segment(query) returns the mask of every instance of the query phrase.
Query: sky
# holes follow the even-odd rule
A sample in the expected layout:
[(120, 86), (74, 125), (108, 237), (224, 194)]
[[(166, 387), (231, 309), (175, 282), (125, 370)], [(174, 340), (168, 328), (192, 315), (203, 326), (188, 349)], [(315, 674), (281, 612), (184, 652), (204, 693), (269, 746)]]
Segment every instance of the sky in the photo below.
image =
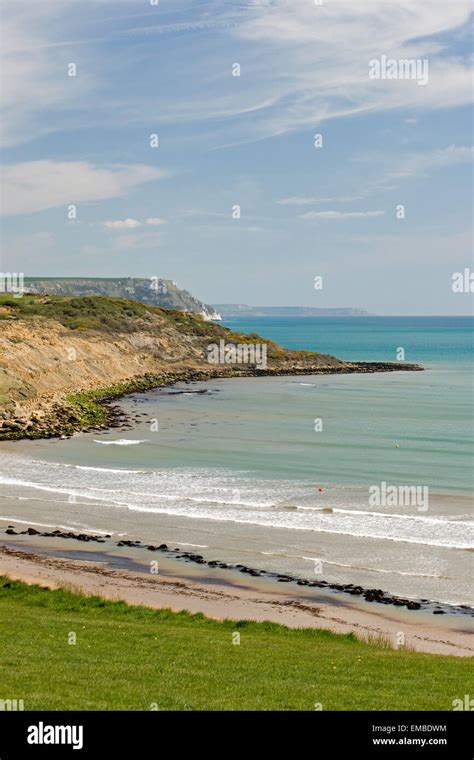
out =
[(452, 291), (452, 275), (472, 267), (472, 4), (463, 0), (321, 0), (2, 0), (2, 184), (1, 271), (33, 276), (160, 277), (171, 279), (207, 303), (363, 308), (373, 313), (392, 315), (471, 315), (473, 293)]

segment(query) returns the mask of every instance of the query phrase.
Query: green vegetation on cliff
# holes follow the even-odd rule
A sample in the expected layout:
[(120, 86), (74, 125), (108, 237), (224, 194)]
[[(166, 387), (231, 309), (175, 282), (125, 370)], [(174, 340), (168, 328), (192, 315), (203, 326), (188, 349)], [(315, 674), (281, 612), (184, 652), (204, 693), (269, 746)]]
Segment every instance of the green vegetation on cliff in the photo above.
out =
[[(145, 332), (158, 335), (167, 327), (175, 328), (181, 335), (217, 341), (221, 339), (236, 343), (266, 343), (270, 356), (281, 357), (303, 358), (324, 356), (315, 352), (287, 350), (272, 341), (255, 334), (244, 334), (235, 332), (217, 323), (206, 321), (200, 314), (158, 307), (126, 299), (98, 296), (53, 296), (25, 295), (20, 298), (15, 298), (10, 295), (0, 295), (0, 319), (12, 321), (45, 318), (54, 320), (67, 329), (77, 332), (102, 332), (109, 335)], [(333, 362), (338, 363), (333, 357), (325, 357)]]
[[(54, 320), (68, 329), (81, 332), (88, 331), (125, 334), (143, 331), (158, 334), (167, 325), (175, 328), (185, 335), (251, 343), (257, 341), (265, 341), (269, 347), (277, 344), (259, 336), (236, 333), (218, 324), (204, 320), (201, 315), (191, 312), (161, 308), (126, 299), (98, 296), (51, 296), (25, 295), (20, 298), (15, 298), (10, 295), (0, 295), (0, 319), (9, 320), (26, 320), (41, 317)], [(302, 354), (306, 355), (310, 352), (290, 352), (295, 355)]]
[(193, 334), (199, 334), (199, 328), (205, 326), (206, 332), (214, 326), (206, 322), (197, 314), (174, 310), (169, 310), (125, 299), (99, 296), (49, 296), (25, 295), (20, 298), (14, 298), (9, 295), (0, 295), (0, 319), (25, 319), (39, 317), (54, 319), (65, 327), (72, 330), (92, 330), (112, 333), (116, 332), (127, 333), (143, 330), (149, 330), (157, 327), (157, 318), (164, 318), (177, 325), (188, 328)]

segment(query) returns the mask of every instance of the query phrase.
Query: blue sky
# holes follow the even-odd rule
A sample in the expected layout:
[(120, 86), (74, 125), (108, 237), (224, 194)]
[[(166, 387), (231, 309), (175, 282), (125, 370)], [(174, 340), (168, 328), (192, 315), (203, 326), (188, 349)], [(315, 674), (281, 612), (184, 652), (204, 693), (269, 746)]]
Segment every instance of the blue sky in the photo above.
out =
[[(471, 314), (472, 294), (451, 292), (452, 274), (472, 265), (472, 137), (472, 32), (469, 1), (366, 0), (361, 2), (298, 0), (162, 0), (155, 6), (148, 0), (3, 0), (3, 167), (2, 271), (24, 272), (26, 276), (155, 276), (173, 279), (207, 302), (237, 302), (263, 305), (358, 306), (380, 314)], [(369, 62), (380, 57), (428, 61), (428, 82), (422, 85), (415, 79), (370, 79)], [(323, 290), (314, 290), (314, 276), (323, 276)], [(77, 220), (67, 219), (70, 204), (77, 206)], [(151, 134), (159, 135), (159, 148), (150, 147)], [(322, 134), (322, 147), (314, 147), (314, 134)], [(70, 63), (76, 65), (76, 77), (67, 76)], [(231, 215), (235, 205), (240, 205), (240, 219)], [(397, 207), (403, 205), (405, 218), (397, 218)], [(240, 64), (240, 76), (232, 76), (235, 63)]]

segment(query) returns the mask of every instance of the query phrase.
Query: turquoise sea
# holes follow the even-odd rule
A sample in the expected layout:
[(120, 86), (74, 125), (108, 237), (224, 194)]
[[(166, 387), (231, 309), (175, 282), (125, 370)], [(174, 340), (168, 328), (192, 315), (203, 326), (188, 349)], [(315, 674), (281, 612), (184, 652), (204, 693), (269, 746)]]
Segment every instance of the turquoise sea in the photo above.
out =
[[(293, 348), (316, 350), (350, 360), (396, 361), (398, 349), (404, 348), (406, 362), (422, 364), (426, 371), (354, 375), (230, 379), (154, 391), (124, 399), (121, 406), (136, 418), (132, 430), (85, 434), (63, 441), (43, 441), (3, 444), (0, 480), (1, 513), (4, 520), (86, 529), (195, 546), (216, 557), (309, 576), (317, 563), (325, 579), (374, 585), (396, 593), (472, 605), (471, 575), (474, 540), (472, 520), (473, 470), (473, 320), (469, 318), (358, 318), (235, 318), (224, 323), (241, 332), (254, 332)], [(426, 503), (392, 505), (370, 501), (370, 489), (383, 483), (399, 487), (416, 486), (427, 491)]]
[(313, 350), (334, 355), (342, 359), (366, 361), (395, 361), (397, 347), (405, 348), (406, 362), (464, 365), (466, 370), (473, 368), (474, 346), (474, 317), (400, 317), (276, 318), (272, 317), (250, 318), (239, 317), (225, 319), (224, 325), (243, 332), (255, 332), (273, 339), (289, 348)]

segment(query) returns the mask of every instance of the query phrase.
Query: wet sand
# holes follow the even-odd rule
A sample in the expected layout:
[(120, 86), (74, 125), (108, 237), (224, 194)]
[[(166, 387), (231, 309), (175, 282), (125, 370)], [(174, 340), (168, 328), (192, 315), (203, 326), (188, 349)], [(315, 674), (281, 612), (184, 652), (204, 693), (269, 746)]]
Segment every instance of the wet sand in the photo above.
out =
[(244, 576), (231, 569), (210, 568), (206, 565), (186, 564), (166, 555), (155, 556), (134, 548), (87, 544), (77, 547), (79, 542), (58, 538), (1, 535), (0, 548), (0, 574), (29, 583), (35, 583), (52, 588), (67, 587), (113, 600), (123, 600), (131, 604), (204, 614), (211, 618), (276, 622), (293, 628), (302, 627), (324, 628), (339, 633), (353, 633), (362, 638), (382, 638), (396, 649), (402, 633), (406, 648), (443, 655), (470, 656), (474, 655), (473, 620), (467, 615), (446, 614), (433, 616), (429, 610), (416, 611), (375, 604), (324, 589), (299, 587), (294, 584), (283, 584), (272, 578)]

